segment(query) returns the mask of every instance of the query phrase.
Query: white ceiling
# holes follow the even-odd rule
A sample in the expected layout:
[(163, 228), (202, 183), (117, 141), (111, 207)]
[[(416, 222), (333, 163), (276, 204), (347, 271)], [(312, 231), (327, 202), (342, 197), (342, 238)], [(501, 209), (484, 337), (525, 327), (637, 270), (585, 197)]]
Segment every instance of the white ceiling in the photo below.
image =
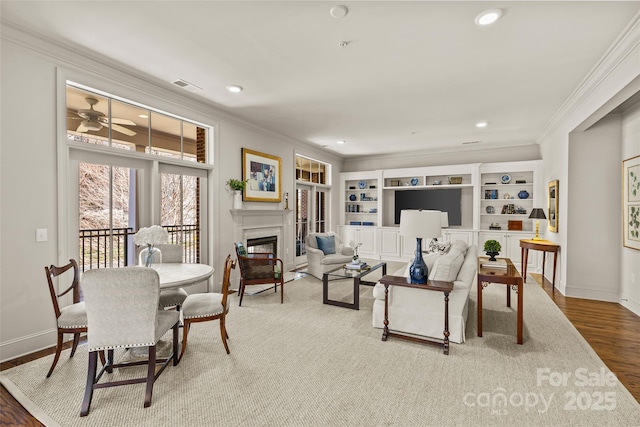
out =
[[(252, 122), (295, 139), (317, 144), (344, 156), (436, 149), (461, 149), (463, 142), (480, 141), (474, 148), (533, 144), (543, 129), (640, 9), (639, 1), (443, 2), (398, 1), (346, 2), (309, 1), (259, 2), (177, 1), (1, 1), (1, 20), (30, 30), (79, 50), (91, 50), (168, 83), (180, 78), (204, 89), (196, 94), (184, 92)], [(490, 8), (501, 8), (504, 17), (492, 26), (481, 28), (473, 24), (477, 13)], [(335, 20), (328, 12), (336, 4), (348, 5), (347, 17)], [(241, 94), (228, 93), (225, 86), (235, 84), (245, 87)], [(480, 120), (490, 123), (484, 130), (475, 127)], [(344, 48), (338, 47), (341, 40), (350, 43)], [(336, 140), (347, 140), (345, 145), (337, 145)]]

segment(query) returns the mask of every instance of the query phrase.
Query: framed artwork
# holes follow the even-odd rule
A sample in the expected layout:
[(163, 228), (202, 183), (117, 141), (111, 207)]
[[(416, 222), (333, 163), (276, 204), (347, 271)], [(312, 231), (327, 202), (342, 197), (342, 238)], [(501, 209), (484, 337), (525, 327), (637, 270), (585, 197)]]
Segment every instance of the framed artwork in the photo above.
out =
[(622, 164), (623, 178), (623, 246), (633, 249), (640, 250), (640, 156), (637, 156), (624, 160)]
[(558, 232), (558, 217), (559, 195), (559, 181), (555, 180), (548, 183), (548, 213), (547, 211), (548, 227), (549, 231), (554, 232)]
[(243, 200), (247, 201), (268, 202), (281, 202), (281, 158), (244, 148), (242, 149), (243, 180), (248, 180), (243, 193)]

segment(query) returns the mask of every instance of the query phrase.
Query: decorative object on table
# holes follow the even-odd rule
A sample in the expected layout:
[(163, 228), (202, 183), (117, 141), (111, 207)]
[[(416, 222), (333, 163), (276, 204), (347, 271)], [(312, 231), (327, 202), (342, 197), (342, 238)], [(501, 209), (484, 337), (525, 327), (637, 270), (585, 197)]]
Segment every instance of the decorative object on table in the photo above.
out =
[(529, 193), (525, 190), (521, 190), (518, 194), (518, 198), (521, 199), (528, 199), (529, 195)]
[(523, 228), (523, 224), (522, 220), (508, 220), (508, 230), (517, 231), (521, 231)]
[(244, 189), (244, 195), (243, 199), (246, 201), (267, 202), (281, 202), (282, 195), (281, 186), (281, 158), (267, 154), (254, 151), (246, 148), (242, 148), (243, 180), (248, 181)]
[[(623, 246), (633, 249), (640, 250), (640, 155), (623, 161)], [(556, 206), (557, 204), (557, 196), (556, 198)]]
[(434, 180), (433, 185), (441, 185), (441, 180)]
[(558, 232), (558, 207), (559, 193), (558, 180), (554, 180), (549, 182), (548, 187), (548, 227), (549, 231), (554, 232)]
[(366, 181), (361, 180), (361, 181), (358, 182), (358, 187), (361, 189), (365, 189), (366, 187)]
[(147, 246), (146, 251), (141, 252), (139, 262), (146, 267), (150, 267), (154, 263), (162, 263), (162, 256), (161, 252), (155, 245), (167, 243), (169, 236), (168, 231), (159, 225), (153, 225), (153, 226), (141, 228), (133, 237), (133, 242), (139, 246)]
[(529, 216), (530, 219), (536, 219), (536, 232), (535, 236), (532, 240), (540, 240), (539, 233), (539, 220), (542, 219), (546, 219), (546, 217), (543, 209), (539, 208), (533, 208), (530, 215)]
[(457, 185), (462, 184), (462, 177), (460, 176), (450, 176), (452, 177), (448, 177), (448, 183), (453, 185)]
[(349, 197), (349, 200), (352, 201), (356, 201), (357, 198), (355, 194), (351, 194)]
[(487, 206), (485, 209), (487, 214), (494, 214), (495, 212), (495, 208), (492, 206)]
[(418, 178), (415, 178), (415, 177), (411, 179), (410, 182), (412, 186), (417, 186), (418, 184)]
[(422, 256), (422, 238), (436, 238), (441, 236), (441, 228), (442, 216), (440, 211), (430, 210), (401, 210), (399, 233), (402, 236), (415, 237), (417, 243), (414, 261), (409, 270), (411, 283), (418, 284), (426, 284), (428, 276), (428, 268)]
[(492, 189), (490, 190), (485, 190), (485, 199), (497, 199), (498, 197), (498, 190), (496, 189)]
[(496, 261), (496, 255), (498, 255), (501, 250), (501, 244), (496, 240), (490, 239), (492, 240), (489, 240), (485, 241), (484, 246), (483, 248), (485, 252), (489, 257), (489, 261)]
[(246, 186), (248, 180), (244, 180), (229, 179), (225, 184), (234, 191), (234, 202), (233, 209), (242, 209), (242, 199), (243, 195), (242, 193)]
[(503, 174), (500, 178), (501, 183), (504, 184), (509, 184), (511, 180), (511, 176), (508, 174)]
[(358, 254), (358, 248), (363, 245), (361, 244), (363, 243), (357, 243), (353, 240), (349, 242), (349, 246), (351, 247), (353, 251), (352, 264), (359, 264), (360, 262)]

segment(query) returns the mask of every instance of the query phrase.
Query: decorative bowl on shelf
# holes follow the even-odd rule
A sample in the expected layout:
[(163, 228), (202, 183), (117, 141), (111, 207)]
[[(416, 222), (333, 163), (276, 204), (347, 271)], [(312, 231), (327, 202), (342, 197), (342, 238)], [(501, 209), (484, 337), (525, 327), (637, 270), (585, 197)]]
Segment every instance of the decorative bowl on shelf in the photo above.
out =
[(527, 199), (529, 197), (529, 193), (525, 190), (521, 190), (518, 194), (518, 198), (521, 199)]
[(511, 180), (511, 176), (508, 174), (503, 174), (500, 179), (500, 180), (502, 184), (506, 184), (510, 183)]
[(357, 198), (355, 194), (351, 194), (349, 197), (349, 200), (352, 201), (356, 201)]
[(485, 208), (487, 214), (494, 214), (495, 212), (495, 208), (492, 206), (487, 206), (486, 209)]
[(412, 178), (410, 182), (412, 186), (416, 186), (418, 183), (418, 179), (414, 177), (415, 178)]
[(441, 180), (434, 180), (433, 185), (441, 185)]
[(364, 181), (360, 181), (359, 180), (358, 185), (360, 189), (365, 189), (366, 187), (366, 182)]

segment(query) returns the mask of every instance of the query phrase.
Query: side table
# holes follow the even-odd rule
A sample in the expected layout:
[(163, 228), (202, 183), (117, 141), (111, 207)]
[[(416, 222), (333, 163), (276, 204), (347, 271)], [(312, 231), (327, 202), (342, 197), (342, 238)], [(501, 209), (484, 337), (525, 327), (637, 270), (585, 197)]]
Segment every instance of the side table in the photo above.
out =
[(542, 267), (543, 285), (544, 283), (544, 273), (546, 261), (546, 252), (553, 252), (554, 254), (553, 276), (552, 283), (552, 292), (555, 292), (555, 282), (556, 274), (557, 256), (560, 246), (548, 240), (522, 239), (520, 240), (521, 254), (521, 262), (523, 273), (522, 275), (524, 280), (526, 280), (527, 265), (528, 259), (528, 250), (537, 250), (543, 252), (543, 260)]
[[(443, 351), (445, 355), (449, 355), (449, 326), (448, 311), (449, 295), (453, 288), (453, 282), (439, 281), (428, 280), (426, 284), (411, 284), (409, 278), (401, 276), (396, 276), (386, 275), (381, 278), (379, 282), (385, 286), (385, 299), (384, 324), (382, 337), (382, 341), (387, 341), (388, 337), (391, 336), (416, 342), (443, 346)], [(445, 308), (444, 313), (444, 329), (443, 334), (444, 338), (442, 342), (425, 338), (420, 338), (413, 336), (389, 332), (388, 307), (388, 285), (443, 292)]]

